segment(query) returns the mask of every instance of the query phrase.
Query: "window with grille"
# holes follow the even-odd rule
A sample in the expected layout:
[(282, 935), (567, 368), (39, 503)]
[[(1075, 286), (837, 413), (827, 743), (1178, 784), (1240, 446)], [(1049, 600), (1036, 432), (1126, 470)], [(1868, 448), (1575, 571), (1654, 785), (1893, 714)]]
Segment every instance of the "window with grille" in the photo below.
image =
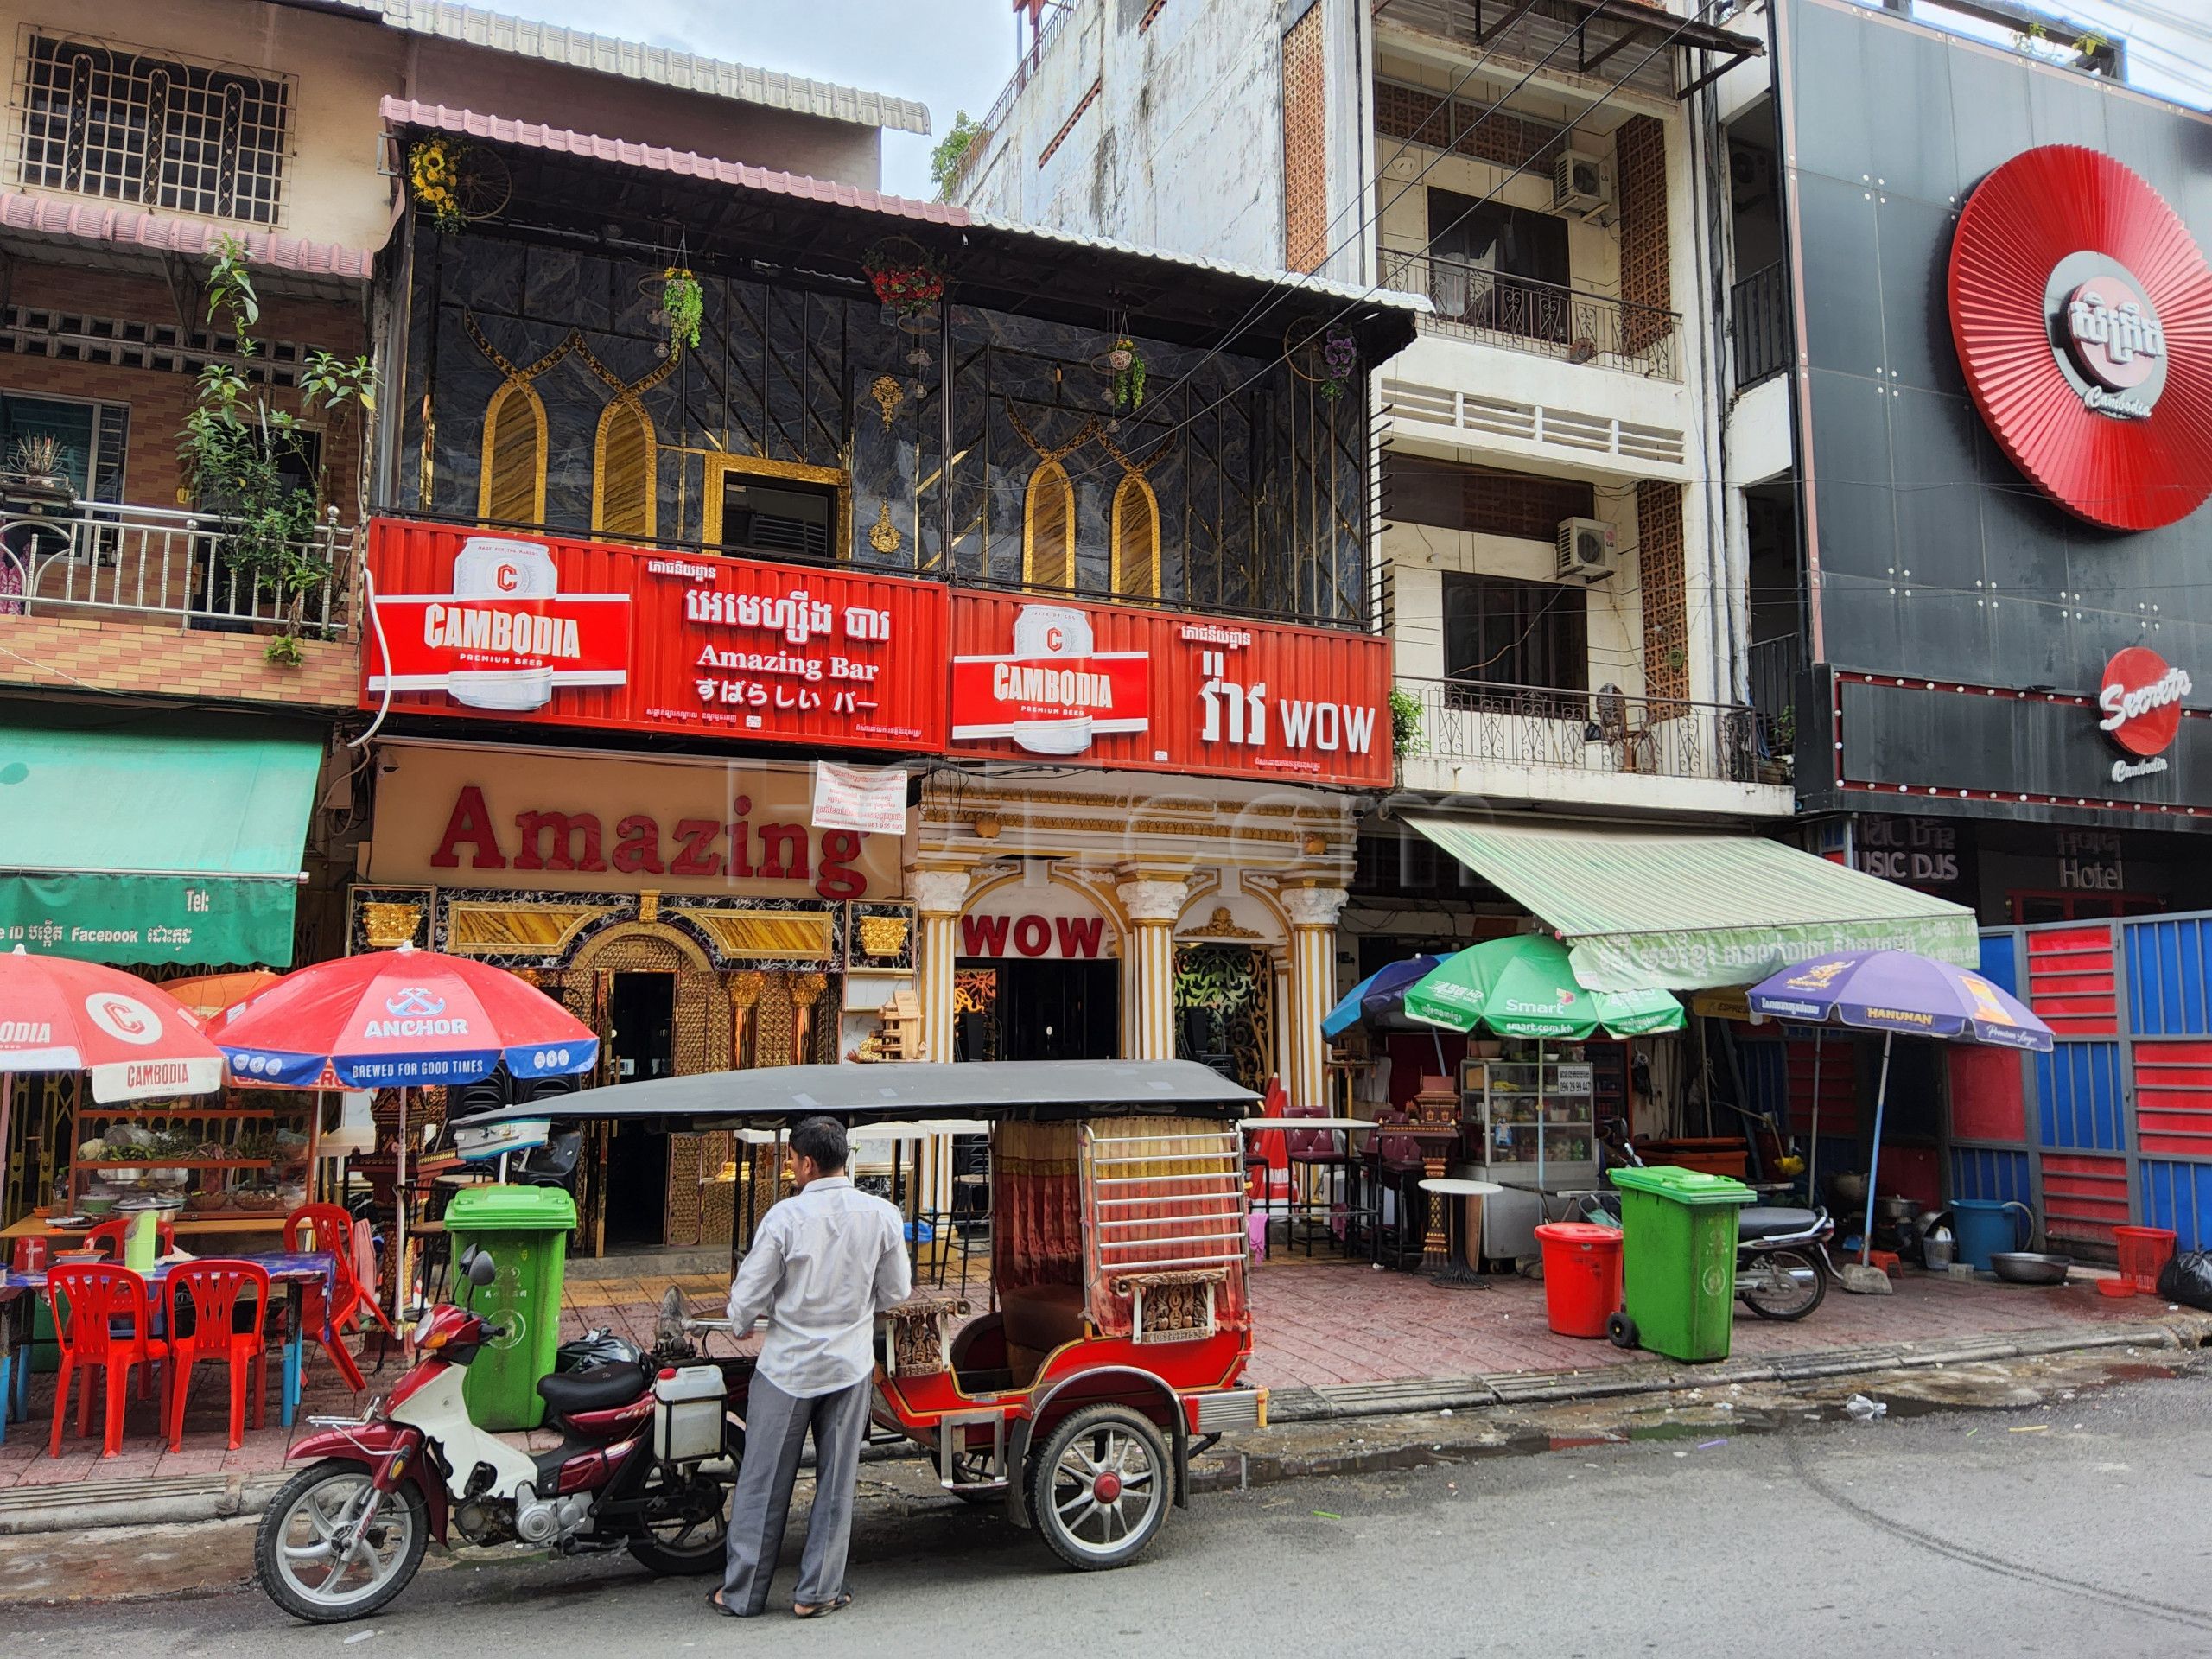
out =
[(63, 190), (149, 208), (270, 225), (280, 219), (289, 91), (285, 81), (156, 58), (125, 50), (32, 35), (28, 40), (22, 74), (19, 181), (25, 186)]

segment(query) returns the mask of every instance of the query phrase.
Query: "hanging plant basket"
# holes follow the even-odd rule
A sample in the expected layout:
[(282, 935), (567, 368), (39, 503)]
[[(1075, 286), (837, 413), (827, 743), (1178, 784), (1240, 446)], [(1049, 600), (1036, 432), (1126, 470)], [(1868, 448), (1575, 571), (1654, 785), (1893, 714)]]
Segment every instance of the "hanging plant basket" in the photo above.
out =
[(1357, 341), (1349, 333), (1332, 330), (1327, 334), (1321, 348), (1324, 377), (1320, 383), (1321, 396), (1332, 401), (1341, 397), (1359, 368), (1359, 354)]
[(444, 233), (458, 232), (468, 221), (461, 206), (460, 148), (444, 137), (434, 137), (418, 141), (407, 153), (408, 190), (416, 210)]
[(946, 278), (919, 245), (905, 237), (892, 237), (874, 244), (862, 256), (861, 264), (878, 300), (898, 315), (904, 328), (908, 319), (916, 319), (926, 313), (932, 316), (946, 289)]
[(686, 265), (671, 265), (664, 271), (659, 308), (671, 350), (697, 349), (703, 313), (703, 289), (694, 273)]
[(1133, 338), (1124, 334), (1116, 339), (1109, 349), (1091, 359), (1091, 367), (1108, 380), (1106, 399), (1117, 415), (1134, 414), (1143, 404), (1148, 365)]

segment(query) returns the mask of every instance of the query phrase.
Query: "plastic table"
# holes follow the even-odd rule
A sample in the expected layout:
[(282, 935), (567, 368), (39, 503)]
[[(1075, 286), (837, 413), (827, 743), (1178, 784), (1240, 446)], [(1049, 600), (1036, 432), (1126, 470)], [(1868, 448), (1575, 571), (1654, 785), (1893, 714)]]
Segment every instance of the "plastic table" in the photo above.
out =
[[(156, 1301), (170, 1269), (188, 1260), (252, 1262), (266, 1269), (273, 1286), (283, 1286), (290, 1314), (284, 1346), (280, 1392), (280, 1416), (283, 1426), (291, 1427), (301, 1397), (305, 1335), (303, 1314), (305, 1287), (321, 1283), (327, 1296), (334, 1291), (336, 1257), (327, 1252), (238, 1252), (219, 1257), (174, 1258), (158, 1263), (146, 1275), (149, 1302)], [(28, 1339), (29, 1311), (48, 1284), (45, 1269), (0, 1268), (0, 1444), (4, 1442), (7, 1422), (28, 1420), (31, 1365)]]
[[(1448, 1242), (1445, 1258), (1429, 1275), (1438, 1284), (1487, 1289), (1491, 1287), (1465, 1262), (1465, 1204), (1448, 1205), (1445, 1206), (1447, 1219), (1455, 1215), (1462, 1218), (1459, 1226), (1448, 1230), (1459, 1235), (1455, 1249)], [(1423, 1179), (1417, 1185), (1433, 1198), (1465, 1199), (1484, 1198), (1505, 1190), (1499, 1183), (1468, 1179), (1444, 1177)]]

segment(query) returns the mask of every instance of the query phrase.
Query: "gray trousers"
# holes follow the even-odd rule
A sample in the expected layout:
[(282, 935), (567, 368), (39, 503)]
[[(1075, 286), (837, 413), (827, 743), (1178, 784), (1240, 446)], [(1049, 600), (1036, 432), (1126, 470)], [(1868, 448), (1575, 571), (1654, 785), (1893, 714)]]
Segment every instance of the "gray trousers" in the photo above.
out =
[(813, 1399), (794, 1398), (757, 1375), (751, 1383), (745, 1420), (745, 1452), (732, 1502), (727, 1540), (728, 1567), (721, 1594), (725, 1605), (747, 1616), (766, 1611), (804, 1442), (810, 1428), (815, 1442), (816, 1488), (794, 1601), (812, 1606), (831, 1601), (843, 1588), (860, 1450), (868, 1423), (872, 1379)]

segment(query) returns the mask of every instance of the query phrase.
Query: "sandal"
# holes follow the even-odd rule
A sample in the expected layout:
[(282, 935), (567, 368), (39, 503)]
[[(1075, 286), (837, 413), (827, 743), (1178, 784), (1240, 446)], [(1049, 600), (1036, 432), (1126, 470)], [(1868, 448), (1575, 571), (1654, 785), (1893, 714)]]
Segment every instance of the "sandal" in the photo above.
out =
[(709, 1591), (706, 1599), (712, 1610), (721, 1616), (735, 1618), (746, 1618), (750, 1616), (728, 1605), (722, 1599), (721, 1589)]
[(793, 1612), (795, 1618), (808, 1619), (827, 1616), (850, 1605), (853, 1599), (851, 1592), (843, 1591), (829, 1602), (810, 1605), (794, 1603)]

